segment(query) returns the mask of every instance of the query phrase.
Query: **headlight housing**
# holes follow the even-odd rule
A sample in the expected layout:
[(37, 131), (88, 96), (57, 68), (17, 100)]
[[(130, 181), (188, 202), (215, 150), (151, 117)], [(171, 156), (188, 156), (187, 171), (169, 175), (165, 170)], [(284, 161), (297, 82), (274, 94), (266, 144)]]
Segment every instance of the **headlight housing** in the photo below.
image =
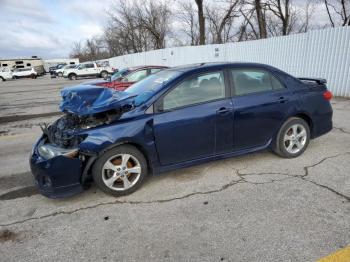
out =
[(43, 144), (38, 147), (38, 152), (40, 156), (46, 159), (50, 159), (61, 155), (71, 158), (75, 158), (78, 154), (78, 149), (76, 148), (68, 148), (70, 149), (62, 148), (58, 147), (52, 144)]

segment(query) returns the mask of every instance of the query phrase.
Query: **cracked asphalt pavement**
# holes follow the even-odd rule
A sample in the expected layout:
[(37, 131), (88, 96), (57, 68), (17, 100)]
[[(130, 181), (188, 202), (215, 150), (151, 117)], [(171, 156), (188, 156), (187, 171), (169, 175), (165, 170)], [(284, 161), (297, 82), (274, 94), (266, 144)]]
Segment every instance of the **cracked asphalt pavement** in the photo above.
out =
[(53, 200), (41, 196), (34, 187), (28, 164), (28, 158), (32, 145), (40, 133), (39, 123), (54, 121), (58, 116), (59, 91), (61, 87), (79, 83), (61, 79), (43, 77), (35, 80), (30, 79), (4, 82), (0, 84), (0, 261), (7, 261), (191, 261), (314, 261), (350, 244), (350, 100), (338, 98), (333, 99), (334, 119), (334, 129), (326, 135), (311, 141), (306, 153), (295, 159), (283, 159), (266, 150), (261, 152), (209, 163), (150, 177), (140, 190), (129, 196), (115, 198), (105, 195), (93, 186), (82, 194), (67, 199)]

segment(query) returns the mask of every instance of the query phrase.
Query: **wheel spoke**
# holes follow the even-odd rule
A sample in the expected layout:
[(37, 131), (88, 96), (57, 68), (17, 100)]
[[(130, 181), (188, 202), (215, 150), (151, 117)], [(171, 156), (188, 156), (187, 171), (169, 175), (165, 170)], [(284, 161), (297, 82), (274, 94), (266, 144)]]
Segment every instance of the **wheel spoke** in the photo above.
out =
[(297, 146), (298, 150), (302, 149), (303, 146), (300, 141), (297, 140), (295, 144)]
[(289, 133), (287, 132), (284, 137), (284, 141), (286, 142), (287, 141), (291, 141), (292, 140), (292, 136), (287, 134)]
[(114, 165), (111, 161), (107, 161), (104, 166), (104, 169), (108, 169), (112, 170), (116, 172), (117, 170), (117, 166)]
[(288, 152), (291, 152), (294, 145), (294, 141), (293, 143), (290, 139), (288, 147), (286, 148)]
[(130, 155), (128, 154), (123, 154), (122, 157), (122, 161), (121, 166), (123, 167), (127, 167), (127, 162), (129, 161), (130, 157)]
[(112, 187), (114, 183), (119, 177), (116, 172), (115, 174), (114, 172), (113, 176), (112, 176), (104, 181), (105, 183), (108, 187)]
[(294, 137), (295, 135), (296, 137), (298, 133), (297, 132), (298, 126), (297, 125), (293, 125), (292, 128)]
[(129, 181), (127, 176), (125, 174), (122, 178), (124, 186), (124, 189), (129, 189), (127, 188), (131, 187), (131, 182)]
[(138, 174), (141, 173), (141, 167), (140, 166), (136, 166), (134, 167), (125, 169), (130, 173), (134, 173)]
[(304, 129), (299, 133), (297, 134), (297, 138), (305, 137), (306, 136), (306, 132)]

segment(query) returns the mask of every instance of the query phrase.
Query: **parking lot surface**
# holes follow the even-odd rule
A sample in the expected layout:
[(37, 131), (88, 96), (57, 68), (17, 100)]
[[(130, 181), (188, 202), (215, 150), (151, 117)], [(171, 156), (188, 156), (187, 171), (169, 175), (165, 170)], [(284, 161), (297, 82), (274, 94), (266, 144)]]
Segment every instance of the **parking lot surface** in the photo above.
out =
[(350, 100), (337, 98), (332, 101), (334, 112), (334, 129), (326, 135), (312, 141), (304, 154), (296, 159), (282, 159), (268, 151), (208, 163), (149, 178), (140, 190), (129, 196), (115, 198), (105, 195), (93, 186), (82, 194), (66, 199), (52, 200), (38, 194), (34, 186), (28, 164), (28, 158), (32, 145), (40, 134), (40, 124), (53, 122), (59, 115), (58, 105), (60, 100), (59, 92), (62, 87), (79, 83), (87, 80), (71, 81), (57, 78), (41, 77), (42, 78), (0, 82), (0, 261), (217, 261), (315, 261), (350, 245)]

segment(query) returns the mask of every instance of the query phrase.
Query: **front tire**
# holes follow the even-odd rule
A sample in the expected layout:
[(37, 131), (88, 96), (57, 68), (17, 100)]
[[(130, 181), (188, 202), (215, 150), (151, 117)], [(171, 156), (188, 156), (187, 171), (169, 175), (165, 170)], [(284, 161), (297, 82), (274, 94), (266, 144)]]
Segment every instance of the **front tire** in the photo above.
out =
[(306, 149), (309, 143), (310, 139), (310, 128), (306, 121), (300, 118), (296, 117), (292, 117), (287, 120), (282, 126), (279, 131), (276, 138), (273, 149), (275, 153), (284, 158), (294, 158), (300, 156)]
[(148, 172), (147, 162), (143, 154), (139, 150), (132, 146), (128, 145), (122, 145), (117, 147), (116, 147), (109, 150), (99, 157), (93, 166), (92, 173), (93, 178), (98, 188), (108, 194), (115, 196), (121, 196), (130, 194), (137, 190), (143, 184)]
[(63, 77), (63, 73), (59, 72), (58, 75), (58, 77)]

